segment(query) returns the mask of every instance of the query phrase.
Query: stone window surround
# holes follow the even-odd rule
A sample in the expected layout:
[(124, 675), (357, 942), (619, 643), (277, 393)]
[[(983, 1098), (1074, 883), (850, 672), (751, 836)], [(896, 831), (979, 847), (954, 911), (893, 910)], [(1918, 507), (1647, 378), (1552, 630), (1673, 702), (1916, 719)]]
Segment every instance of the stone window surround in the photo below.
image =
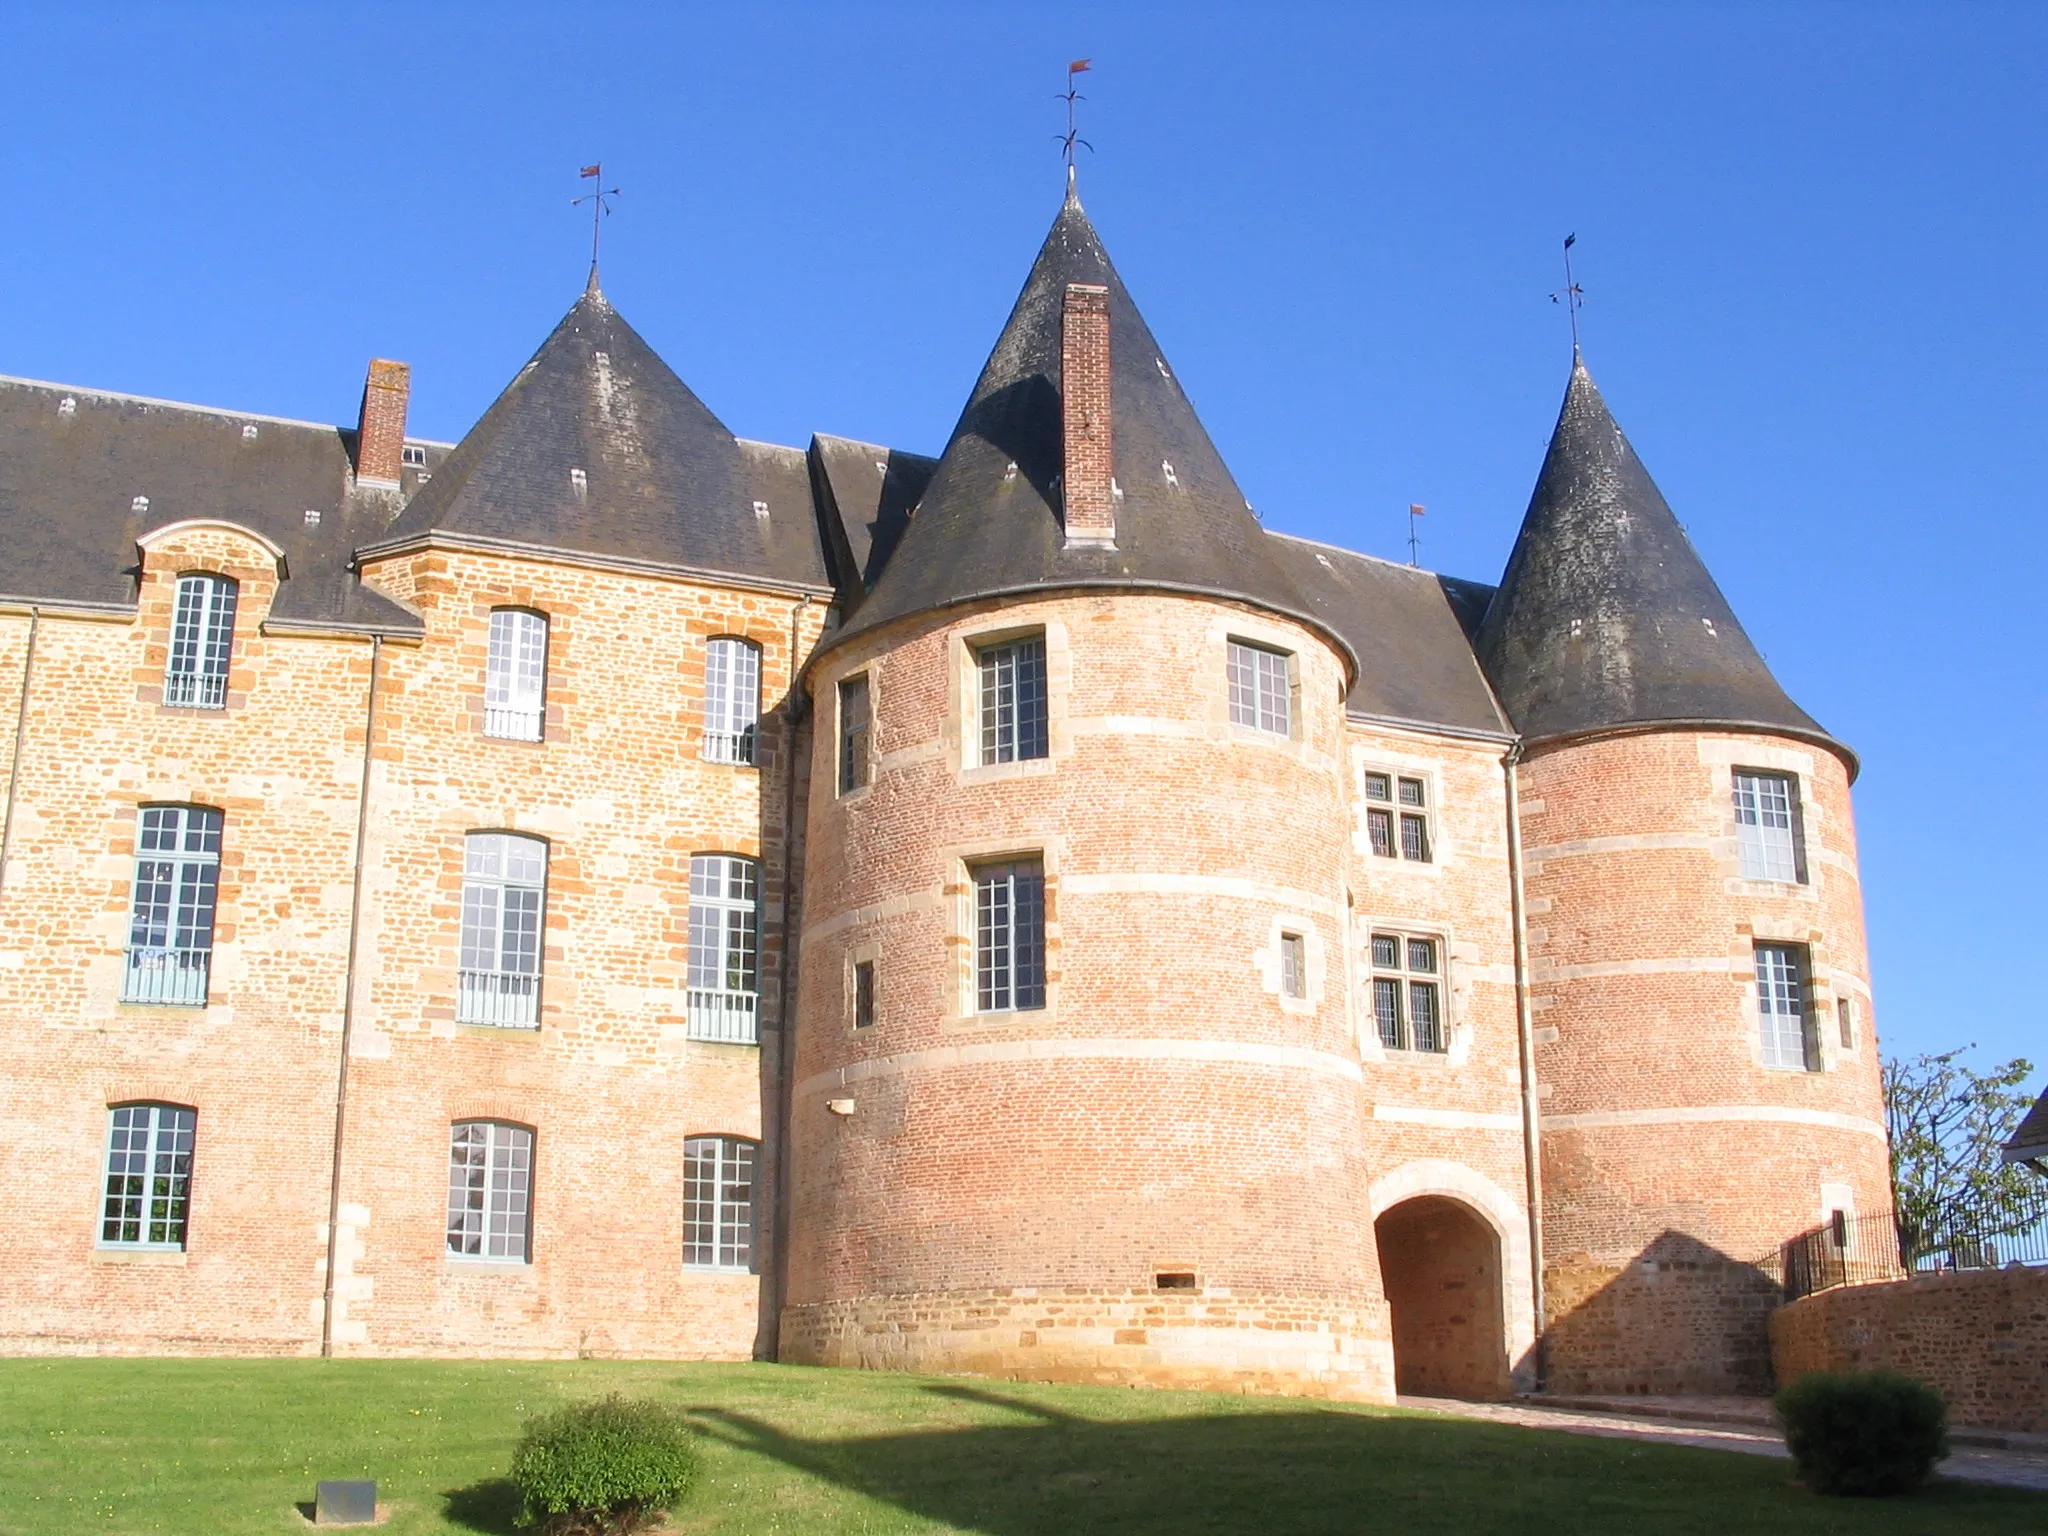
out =
[[(1036, 617), (1029, 609), (982, 616), (949, 627), (944, 634), (950, 677), (948, 717), (944, 728), (956, 783), (969, 784), (1052, 773), (1059, 761), (1072, 755), (1074, 742), (1068, 724), (1073, 675), (1073, 659), (1067, 626), (1054, 616)], [(986, 765), (981, 762), (980, 702), (981, 684), (979, 653), (989, 647), (1042, 635), (1046, 656), (1047, 756)], [(870, 734), (872, 739), (879, 710), (870, 669)], [(1008, 621), (991, 624), (997, 617)]]
[[(142, 580), (137, 602), (138, 619), (146, 615), (152, 603), (151, 588), (165, 589), (162, 623), (149, 622), (147, 640), (151, 649), (162, 648), (156, 682), (139, 685), (137, 698), (162, 712), (186, 719), (224, 719), (246, 703), (252, 678), (248, 668), (247, 644), (261, 630), (286, 568), (283, 548), (253, 529), (222, 519), (194, 518), (167, 524), (143, 534), (136, 543)], [(218, 576), (237, 583), (237, 605), (225, 696), (220, 707), (205, 708), (164, 703), (164, 673), (170, 653), (178, 580), (187, 575)], [(221, 549), (220, 535), (245, 549)]]
[[(1391, 750), (1385, 742), (1350, 742), (1350, 789), (1354, 807), (1352, 814), (1352, 850), (1362, 877), (1369, 879), (1383, 877), (1442, 879), (1456, 858), (1457, 845), (1445, 813), (1443, 763), (1438, 759)], [(1396, 781), (1400, 778), (1419, 779), (1423, 782), (1430, 858), (1424, 860), (1379, 856), (1372, 851), (1367, 810), (1378, 803), (1366, 799), (1366, 774), (1381, 773)], [(1400, 808), (1397, 782), (1390, 807), (1395, 814), (1393, 833), (1398, 849)]]
[[(830, 679), (832, 707), (831, 736), (832, 744), (831, 781), (835, 798), (842, 801), (858, 799), (872, 791), (879, 769), (879, 755), (876, 749), (880, 666), (869, 661)], [(863, 742), (864, 772), (857, 783), (849, 787), (843, 787), (841, 755), (845, 747), (843, 714), (846, 686), (856, 682), (864, 683), (867, 703), (867, 719)]]
[[(1736, 936), (1729, 949), (1729, 971), (1739, 984), (1744, 1030), (1751, 1064), (1758, 1072), (1819, 1078), (1840, 1069), (1863, 1055), (1863, 1041), (1870, 1037), (1868, 991), (1860, 983), (1837, 974), (1830, 965), (1825, 937), (1820, 930), (1806, 925), (1811, 915), (1797, 913), (1783, 917), (1757, 915), (1736, 924)], [(1818, 1040), (1819, 1068), (1768, 1065), (1764, 1060), (1758, 987), (1755, 975), (1755, 947), (1758, 943), (1792, 945), (1804, 949), (1806, 960), (1806, 1006)], [(1822, 999), (1837, 999), (1845, 989), (1857, 996), (1860, 1014), (1856, 1046), (1846, 1051), (1840, 1046), (1838, 1023), (1833, 1007), (1821, 1008)]]
[[(1033, 1032), (1054, 1030), (1058, 1024), (1061, 992), (1059, 897), (1059, 878), (1062, 850), (1058, 838), (1048, 837), (1034, 842), (1012, 838), (992, 838), (939, 850), (948, 924), (944, 940), (953, 955), (953, 985), (946, 990), (942, 1027), (984, 1030), (1022, 1027)], [(1012, 861), (1038, 860), (1044, 881), (1043, 939), (1045, 1000), (1042, 1008), (991, 1013), (978, 1012), (976, 867)], [(850, 1033), (850, 991), (846, 1015)], [(846, 969), (850, 989), (851, 964)]]
[[(1716, 817), (1710, 845), (1728, 894), (1819, 904), (1830, 881), (1843, 880), (1853, 884), (1858, 880), (1853, 860), (1826, 846), (1827, 810), (1813, 793), (1817, 764), (1817, 750), (1733, 737), (1703, 737), (1698, 744), (1698, 759), (1707, 770)], [(1808, 878), (1803, 882), (1763, 881), (1742, 876), (1732, 777), (1737, 769), (1785, 774), (1794, 779), (1798, 792), (1795, 816)]]
[[(1353, 912), (1349, 925), (1358, 985), (1354, 1036), (1363, 1062), (1431, 1071), (1465, 1066), (1470, 1060), (1476, 1032), (1469, 1022), (1470, 982), (1452, 924), (1393, 916), (1379, 917)], [(1441, 1052), (1386, 1049), (1379, 1040), (1372, 990), (1374, 974), (1370, 939), (1374, 932), (1432, 940), (1438, 949), (1440, 1024), (1447, 1048)]]
[(851, 1038), (856, 1031), (856, 967), (862, 963), (875, 966), (874, 976), (875, 1020), (861, 1032), (863, 1038), (879, 1033), (882, 1025), (884, 988), (882, 970), (883, 945), (878, 935), (862, 943), (851, 945), (845, 950), (842, 960), (842, 1016), (844, 1033)]
[[(1249, 959), (1263, 991), (1272, 997), (1283, 1014), (1312, 1017), (1320, 1011), (1325, 993), (1324, 979), (1327, 965), (1325, 940), (1320, 925), (1307, 912), (1290, 911), (1271, 914), (1262, 946), (1252, 951)], [(1291, 997), (1284, 991), (1282, 943), (1284, 935), (1301, 939), (1304, 989), (1302, 997)]]

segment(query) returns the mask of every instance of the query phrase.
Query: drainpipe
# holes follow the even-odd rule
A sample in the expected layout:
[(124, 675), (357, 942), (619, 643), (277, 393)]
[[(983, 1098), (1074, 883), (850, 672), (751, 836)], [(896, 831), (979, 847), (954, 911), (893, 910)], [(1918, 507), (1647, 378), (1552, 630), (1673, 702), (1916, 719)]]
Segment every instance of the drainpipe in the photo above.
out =
[(799, 727), (807, 711), (806, 698), (799, 686), (800, 621), (812, 598), (806, 593), (792, 610), (790, 622), (790, 679), (785, 732), (783, 813), (783, 938), (778, 965), (778, 1007), (775, 1105), (775, 1170), (769, 1285), (770, 1358), (779, 1358), (781, 1313), (786, 1295), (790, 1137), (789, 1127), (792, 1112), (794, 1012), (792, 994), (797, 979), (798, 891), (795, 877), (798, 834), (794, 824)]
[(11, 836), (18, 794), (18, 788), (29, 703), (33, 664), (40, 617), (39, 607), (32, 606), (29, 611), (31, 620), (26, 643), (22, 680), (8, 786), (8, 795), (4, 823), (0, 823), (0, 892), (4, 892), (7, 862), (11, 849)]
[(356, 828), (345, 974), (345, 986), (334, 1116), (321, 1343), (321, 1356), (332, 1357), (334, 1348), (333, 1329), (336, 1287), (348, 1081), (356, 996), (358, 938), (361, 916), (379, 668), (383, 636), (372, 636), (371, 664), (365, 716), (365, 736)]
[(1540, 1115), (1529, 985), (1529, 963), (1517, 777), (1516, 770), (1522, 755), (1522, 744), (1518, 739), (1503, 757), (1508, 855), (1510, 880), (1516, 1004), (1522, 1092), (1522, 1114), (1525, 1167), (1525, 1196), (1529, 1236), (1531, 1296), (1535, 1331), (1535, 1389), (1541, 1392), (1547, 1381), (1544, 1257), (1542, 1214)]

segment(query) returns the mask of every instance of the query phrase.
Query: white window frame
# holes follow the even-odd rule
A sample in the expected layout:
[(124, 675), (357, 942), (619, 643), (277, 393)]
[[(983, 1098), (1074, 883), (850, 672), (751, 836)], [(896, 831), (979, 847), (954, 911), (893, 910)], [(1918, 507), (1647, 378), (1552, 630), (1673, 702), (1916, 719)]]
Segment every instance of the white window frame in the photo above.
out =
[(507, 1028), (538, 1027), (546, 913), (546, 881), (550, 846), (542, 839), (507, 831), (476, 831), (465, 836), (457, 1011), (457, 1022)]
[(1741, 876), (1745, 880), (1805, 884), (1807, 879), (1798, 775), (1785, 772), (1737, 767), (1730, 774)]
[(758, 1044), (761, 933), (760, 910), (761, 872), (759, 862), (735, 854), (695, 854), (691, 860), (691, 895), (685, 1004), (686, 1038), (740, 1044)]
[(446, 1249), (451, 1258), (488, 1262), (529, 1263), (532, 1255), (531, 1226), (535, 1137), (532, 1127), (497, 1120), (469, 1119), (451, 1124)]
[(218, 895), (218, 875), (225, 816), (217, 809), (189, 805), (143, 805), (139, 810), (121, 1001), (149, 1005), (203, 1007), (207, 1004)]
[(872, 730), (872, 691), (868, 673), (863, 673), (839, 681), (836, 688), (838, 734), (837, 793), (843, 796), (866, 787), (871, 781), (870, 739)]
[(1050, 708), (1046, 637), (1043, 631), (974, 646), (979, 749), (978, 762), (982, 766), (1048, 758), (1050, 751)]
[(710, 638), (706, 647), (702, 754), (705, 761), (735, 765), (756, 765), (758, 758), (762, 651), (758, 644), (735, 635)]
[(744, 1138), (716, 1135), (690, 1136), (685, 1143), (684, 1214), (684, 1268), (691, 1270), (749, 1274), (753, 1268), (755, 1193), (760, 1170), (759, 1143)]
[[(1452, 1033), (1449, 1012), (1448, 946), (1442, 935), (1376, 925), (1368, 930), (1367, 941), (1371, 975), (1369, 1001), (1375, 1037), (1384, 1051), (1425, 1056), (1443, 1056), (1449, 1054)], [(1418, 1034), (1416, 1019), (1418, 994), (1430, 999), (1432, 1037)], [(1417, 946), (1428, 946), (1428, 966), (1416, 964)], [(1394, 946), (1390, 957), (1382, 946)]]
[(1293, 655), (1288, 651), (1231, 636), (1227, 640), (1226, 664), (1230, 720), (1236, 725), (1283, 737), (1293, 735)]
[(102, 1170), (97, 1248), (148, 1251), (184, 1251), (189, 1238), (191, 1168), (196, 1140), (196, 1111), (191, 1107), (159, 1102), (133, 1102), (109, 1106)]
[(498, 739), (540, 742), (543, 738), (550, 621), (547, 616), (529, 608), (503, 607), (490, 611), (485, 684), (484, 734)]
[(1308, 996), (1308, 963), (1306, 935), (1293, 930), (1282, 930), (1279, 936), (1280, 978), (1280, 992), (1284, 998), (1303, 1002)]
[(1434, 862), (1436, 852), (1429, 777), (1421, 773), (1405, 773), (1395, 769), (1371, 768), (1364, 771), (1363, 782), (1368, 845), (1373, 856), (1422, 863)]
[(225, 708), (238, 602), (238, 582), (218, 573), (196, 572), (181, 575), (176, 583), (170, 644), (164, 674), (163, 702), (166, 706), (217, 710)]
[(1754, 945), (1754, 983), (1758, 1016), (1760, 1055), (1764, 1067), (1781, 1070), (1818, 1071), (1821, 1066), (1817, 1032), (1812, 1014), (1812, 972), (1808, 947), (1795, 943), (1758, 940)]
[(1021, 857), (971, 867), (974, 898), (975, 1011), (981, 1015), (1033, 1011), (1046, 1008), (1045, 919), (1045, 877), (1041, 858)]

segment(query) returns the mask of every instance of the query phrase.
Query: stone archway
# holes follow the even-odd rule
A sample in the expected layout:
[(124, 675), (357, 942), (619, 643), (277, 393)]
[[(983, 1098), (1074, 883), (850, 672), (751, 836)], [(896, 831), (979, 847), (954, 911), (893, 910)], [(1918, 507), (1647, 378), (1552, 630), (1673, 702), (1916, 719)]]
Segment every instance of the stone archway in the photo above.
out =
[(1503, 1329), (1502, 1265), (1499, 1238), (1489, 1222), (1462, 1201), (1442, 1195), (1421, 1195), (1395, 1204), (1376, 1218), (1375, 1229), (1383, 1285), (1390, 1307), (1397, 1392), (1401, 1394), (1487, 1400), (1510, 1396), (1509, 1367)]

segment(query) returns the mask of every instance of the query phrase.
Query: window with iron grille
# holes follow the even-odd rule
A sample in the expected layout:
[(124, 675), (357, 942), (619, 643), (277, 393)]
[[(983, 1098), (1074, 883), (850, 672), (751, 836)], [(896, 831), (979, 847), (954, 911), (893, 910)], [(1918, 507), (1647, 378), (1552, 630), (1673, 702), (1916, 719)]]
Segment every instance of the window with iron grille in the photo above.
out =
[(854, 967), (854, 1028), (865, 1028), (874, 1025), (876, 1017), (876, 964), (872, 961), (858, 961)]
[(526, 1127), (494, 1121), (465, 1121), (452, 1125), (446, 1248), (450, 1254), (487, 1259), (525, 1261), (530, 1258), (530, 1221), (534, 1134)]
[(1808, 964), (1804, 945), (1758, 943), (1755, 947), (1755, 983), (1758, 1002), (1763, 1064), (1769, 1067), (1820, 1070), (1818, 1040), (1809, 1009)]
[(707, 645), (703, 756), (707, 761), (751, 766), (757, 762), (761, 654), (758, 645), (731, 636), (712, 639)]
[(1044, 1008), (1044, 883), (1041, 863), (1033, 860), (977, 867), (973, 872), (976, 900), (977, 1011), (984, 1012), (1018, 1011)]
[(1234, 639), (1229, 641), (1227, 664), (1231, 721), (1238, 724), (1282, 735), (1291, 735), (1291, 701), (1290, 658), (1289, 654)]
[(758, 1040), (759, 868), (752, 860), (730, 855), (695, 855), (691, 861), (691, 900), (686, 1002), (686, 1031), (688, 1038), (752, 1044)]
[(1733, 775), (1733, 795), (1742, 878), (1746, 879), (1805, 883), (1806, 872), (1800, 824), (1798, 782), (1792, 775), (1736, 769)]
[(181, 1250), (186, 1244), (188, 1203), (196, 1117), (193, 1109), (157, 1102), (114, 1106), (110, 1111), (99, 1246)]
[(1281, 991), (1283, 996), (1294, 999), (1304, 999), (1307, 995), (1305, 941), (1303, 935), (1285, 932), (1280, 935)]
[(203, 1007), (207, 1000), (223, 822), (221, 811), (194, 806), (145, 806), (140, 809), (136, 858), (122, 997), (127, 1002)]
[(753, 1194), (757, 1148), (754, 1142), (728, 1137), (690, 1137), (685, 1143), (684, 1267), (747, 1272), (752, 1260)]
[(869, 685), (867, 676), (841, 680), (837, 689), (839, 734), (838, 791), (843, 794), (866, 785), (870, 779), (869, 746)]
[(477, 832), (466, 837), (457, 1018), (460, 1022), (508, 1027), (537, 1027), (547, 856), (546, 842), (517, 834)]
[(539, 741), (543, 732), (545, 681), (549, 624), (545, 616), (525, 609), (499, 608), (490, 613), (485, 696), (485, 734), (503, 739)]
[(165, 675), (164, 703), (171, 706), (217, 709), (225, 707), (239, 585), (225, 576), (199, 573), (180, 576), (176, 587), (171, 642)]
[(979, 681), (980, 762), (984, 765), (1048, 757), (1048, 724), (1045, 641), (1041, 635), (981, 648), (977, 653)]
[(1372, 771), (1365, 774), (1366, 815), (1370, 846), (1376, 856), (1427, 862), (1433, 857), (1427, 785), (1425, 779)]
[(1385, 1049), (1443, 1054), (1449, 1047), (1442, 1003), (1441, 945), (1435, 938), (1375, 932), (1371, 936), (1374, 1011), (1380, 1042)]

